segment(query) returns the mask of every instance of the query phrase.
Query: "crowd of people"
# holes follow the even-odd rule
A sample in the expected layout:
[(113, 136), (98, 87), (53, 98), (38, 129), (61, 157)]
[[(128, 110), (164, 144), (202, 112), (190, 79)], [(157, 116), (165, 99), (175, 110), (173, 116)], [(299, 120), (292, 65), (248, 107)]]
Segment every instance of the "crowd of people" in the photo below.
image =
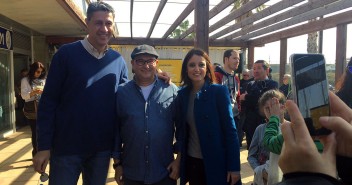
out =
[(224, 51), (223, 64), (213, 65), (207, 53), (200, 49), (191, 49), (184, 57), (181, 70), (181, 88), (174, 85), (167, 74), (157, 69), (159, 55), (154, 47), (145, 44), (137, 46), (131, 53), (131, 62), (133, 79), (129, 80), (126, 62), (121, 54), (109, 48), (107, 43), (113, 35), (115, 12), (109, 4), (100, 1), (89, 3), (86, 20), (88, 35), (82, 40), (61, 46), (53, 58), (47, 76), (45, 66), (39, 62), (32, 63), (27, 74), (21, 81), (19, 94), (27, 104), (38, 105), (36, 117), (27, 119), (32, 131), (33, 159), (34, 168), (39, 173), (44, 174), (49, 163), (49, 184), (54, 185), (76, 185), (81, 173), (84, 184), (105, 185), (111, 158), (117, 184), (122, 185), (176, 185), (176, 181), (180, 177), (180, 184), (199, 185), (242, 185), (241, 176), (240, 148), (245, 137), (248, 154), (248, 161), (254, 172), (253, 185), (280, 184), (352, 184), (352, 96), (352, 57), (337, 87), (337, 94), (330, 93), (331, 116), (320, 118), (321, 125), (333, 131), (329, 136), (321, 137), (318, 142), (312, 139), (297, 106), (291, 99), (290, 74), (284, 74), (282, 86), (270, 78), (270, 66), (265, 60), (254, 61), (253, 69), (242, 69), (242, 79), (237, 73), (240, 61), (240, 52), (232, 49)]

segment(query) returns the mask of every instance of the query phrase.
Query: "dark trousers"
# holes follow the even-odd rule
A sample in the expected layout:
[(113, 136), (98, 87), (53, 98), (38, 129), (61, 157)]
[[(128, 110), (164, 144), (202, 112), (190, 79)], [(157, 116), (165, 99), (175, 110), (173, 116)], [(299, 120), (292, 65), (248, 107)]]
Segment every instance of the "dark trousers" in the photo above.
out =
[(235, 117), (234, 119), (236, 124), (236, 128), (239, 142), (239, 146), (242, 147), (242, 143), (244, 135), (243, 127), (244, 121), (243, 119), (242, 121), (242, 115), (239, 120), (238, 117)]
[(193, 157), (187, 156), (186, 171), (186, 179), (189, 183), (189, 185), (206, 185), (206, 177), (204, 164), (202, 159), (195, 158)]
[[(167, 177), (166, 177), (160, 181), (152, 184), (147, 184), (150, 185), (176, 185), (176, 180), (170, 179), (168, 175)], [(140, 181), (135, 181), (130, 179), (124, 178), (124, 185), (145, 185), (145, 183)]]
[(34, 157), (34, 156), (37, 152), (37, 140), (36, 125), (36, 120), (28, 119), (28, 122), (30, 126), (32, 135), (31, 139), (33, 148), (32, 153), (32, 157)]

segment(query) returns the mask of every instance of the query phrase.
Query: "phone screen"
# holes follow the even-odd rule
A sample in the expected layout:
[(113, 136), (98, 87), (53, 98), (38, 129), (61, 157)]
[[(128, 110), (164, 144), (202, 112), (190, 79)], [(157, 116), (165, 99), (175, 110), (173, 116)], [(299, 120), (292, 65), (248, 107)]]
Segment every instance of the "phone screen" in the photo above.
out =
[(290, 59), (291, 59), (293, 97), (299, 108), (301, 113), (304, 118), (307, 125), (309, 131), (312, 136), (325, 135), (329, 134), (331, 131), (321, 126), (318, 119), (322, 116), (330, 116), (330, 110), (328, 92), (328, 82), (326, 77), (325, 60), (323, 55), (319, 54), (293, 54)]

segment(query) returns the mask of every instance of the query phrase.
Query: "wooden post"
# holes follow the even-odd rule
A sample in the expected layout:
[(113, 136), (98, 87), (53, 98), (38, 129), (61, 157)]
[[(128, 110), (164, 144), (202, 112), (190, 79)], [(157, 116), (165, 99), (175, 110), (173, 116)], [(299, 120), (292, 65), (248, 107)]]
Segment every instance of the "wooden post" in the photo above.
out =
[(254, 46), (249, 46), (248, 49), (248, 62), (247, 67), (248, 69), (252, 69), (253, 68), (254, 60)]
[(283, 76), (286, 72), (287, 56), (287, 38), (284, 38), (280, 40), (280, 63), (279, 80), (279, 84), (282, 85), (283, 77)]
[(195, 42), (195, 47), (202, 49), (206, 52), (208, 53), (209, 51), (209, 0), (195, 0), (195, 14), (194, 12), (195, 26), (196, 35)]
[(337, 26), (336, 33), (336, 61), (335, 80), (335, 84), (342, 75), (346, 66), (345, 65), (346, 57), (347, 39), (347, 24), (341, 24)]

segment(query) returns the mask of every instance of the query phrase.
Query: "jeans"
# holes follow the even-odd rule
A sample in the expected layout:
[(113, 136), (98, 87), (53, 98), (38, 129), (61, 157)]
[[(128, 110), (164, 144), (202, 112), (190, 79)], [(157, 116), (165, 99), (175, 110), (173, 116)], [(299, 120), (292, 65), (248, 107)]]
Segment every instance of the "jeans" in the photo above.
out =
[(80, 175), (82, 172), (83, 185), (105, 185), (110, 161), (111, 153), (110, 151), (104, 151), (91, 154), (76, 155), (64, 156), (51, 156), (50, 161), (49, 181), (49, 185), (76, 185)]

